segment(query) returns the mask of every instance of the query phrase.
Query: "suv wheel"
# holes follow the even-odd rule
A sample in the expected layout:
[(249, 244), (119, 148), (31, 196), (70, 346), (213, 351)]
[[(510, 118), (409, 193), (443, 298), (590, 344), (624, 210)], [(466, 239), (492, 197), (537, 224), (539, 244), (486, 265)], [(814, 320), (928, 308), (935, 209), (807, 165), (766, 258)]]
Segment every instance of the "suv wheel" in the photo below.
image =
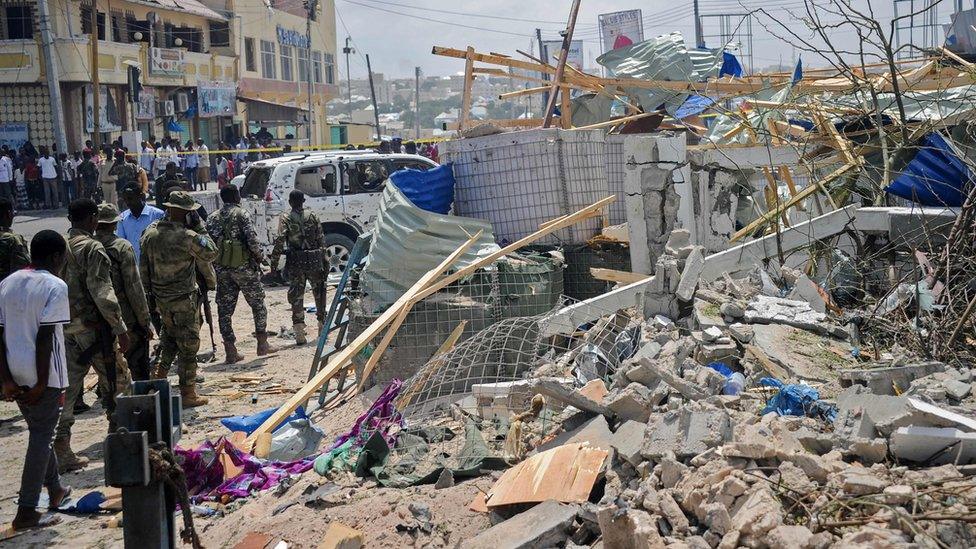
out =
[(354, 243), (351, 239), (344, 235), (337, 233), (330, 233), (325, 236), (324, 242), (325, 254), (325, 258), (328, 264), (328, 274), (341, 274), (347, 266)]

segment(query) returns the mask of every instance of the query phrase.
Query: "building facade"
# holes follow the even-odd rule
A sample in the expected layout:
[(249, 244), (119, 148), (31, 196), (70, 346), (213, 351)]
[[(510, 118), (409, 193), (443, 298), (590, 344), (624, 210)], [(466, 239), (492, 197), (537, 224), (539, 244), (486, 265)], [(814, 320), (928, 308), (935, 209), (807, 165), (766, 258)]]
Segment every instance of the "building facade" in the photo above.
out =
[[(308, 117), (299, 105), (307, 105), (308, 89), (294, 81), (300, 76), (297, 65), (291, 70), (292, 81), (285, 80), (287, 58), (274, 58), (274, 73), (267, 78), (259, 71), (249, 71), (247, 44), (281, 39), (292, 45), (294, 58), (298, 58), (295, 33), (275, 31), (278, 24), (284, 31), (301, 30), (300, 37), (305, 38), (305, 18), (290, 9), (270, 7), (260, 0), (206, 0), (206, 4), (197, 0), (98, 0), (94, 3), (74, 0), (47, 0), (51, 23), (56, 77), (60, 85), (68, 151), (80, 149), (98, 128), (103, 142), (122, 137), (124, 142), (167, 135), (184, 141), (201, 137), (212, 146), (220, 141), (231, 142), (252, 128), (256, 119), (276, 137), (285, 137), (283, 121), (293, 125), (304, 143)], [(37, 0), (0, 0), (0, 98), (0, 141), (14, 145), (26, 138), (39, 145), (56, 142), (42, 46)], [(320, 1), (312, 27), (312, 45), (302, 50), (322, 57), (321, 83), (316, 83), (313, 64), (313, 114), (325, 119), (324, 103), (335, 94), (335, 87), (326, 84), (325, 59), (335, 59), (334, 3)], [(93, 25), (98, 35), (99, 122), (95, 124), (91, 37)], [(128, 67), (138, 68), (142, 89), (135, 95), (128, 88)], [(312, 144), (328, 143), (329, 131), (326, 124), (312, 136)]]

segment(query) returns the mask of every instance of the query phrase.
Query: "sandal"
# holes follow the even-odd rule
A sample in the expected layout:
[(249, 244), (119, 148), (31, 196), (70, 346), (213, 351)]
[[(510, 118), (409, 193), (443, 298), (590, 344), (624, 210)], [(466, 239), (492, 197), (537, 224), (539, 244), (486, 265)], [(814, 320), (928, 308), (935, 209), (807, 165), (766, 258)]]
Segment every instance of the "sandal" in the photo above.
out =
[(61, 516), (50, 514), (41, 514), (36, 523), (25, 525), (18, 525), (15, 523), (11, 523), (11, 528), (16, 531), (19, 530), (25, 530), (43, 528), (53, 526), (59, 524), (62, 520)]
[(54, 500), (50, 500), (48, 508), (49, 511), (55, 511), (59, 509), (69, 498), (72, 492), (72, 488), (69, 486), (65, 486), (67, 487), (62, 487), (63, 492), (62, 493), (56, 504), (55, 504)]

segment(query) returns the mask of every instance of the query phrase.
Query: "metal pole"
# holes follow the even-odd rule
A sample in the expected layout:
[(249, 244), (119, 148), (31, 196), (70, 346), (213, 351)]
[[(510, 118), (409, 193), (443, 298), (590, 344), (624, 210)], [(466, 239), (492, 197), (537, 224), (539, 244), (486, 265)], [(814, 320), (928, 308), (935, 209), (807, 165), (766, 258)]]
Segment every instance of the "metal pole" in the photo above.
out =
[(97, 0), (92, 0), (91, 7), (91, 30), (90, 39), (91, 61), (92, 94), (93, 114), (93, 125), (92, 140), (96, 155), (101, 148), (100, 121), (100, 87), (98, 61), (98, 49)]
[(368, 76), (372, 103), (374, 111), (374, 115), (377, 138), (378, 143), (382, 141), (378, 112), (374, 83), (369, 54), (365, 55), (367, 64)]
[(705, 46), (702, 27), (699, 6), (699, 0), (693, 0), (694, 12), (695, 26), (696, 48), (704, 48)]
[(421, 129), (419, 108), (420, 102), (420, 81), (421, 69), (418, 65), (415, 69), (415, 139), (419, 140)]
[(308, 85), (308, 113), (307, 128), (308, 146), (313, 145), (313, 106), (312, 102), (313, 94), (313, 88), (311, 34), (311, 26), (312, 18), (317, 7), (318, 0), (310, 0), (307, 4), (307, 16), (306, 20), (307, 24), (306, 34), (307, 44), (306, 69)]
[[(538, 57), (546, 63), (548, 64), (547, 53), (544, 47), (541, 34), (541, 29), (536, 27), (536, 37), (539, 49)], [(549, 91), (543, 93), (542, 102), (543, 105), (548, 105)], [(543, 80), (548, 81), (550, 80), (548, 72), (541, 72)]]
[(347, 107), (351, 123), (352, 121), (351, 91), (350, 55), (354, 51), (349, 45), (351, 37), (347, 36), (345, 40), (345, 46), (343, 49), (346, 59), (347, 89)]
[(59, 153), (68, 154), (65, 131), (65, 124), (62, 103), (60, 84), (58, 77), (59, 72), (54, 53), (53, 39), (49, 9), (47, 0), (39, 0), (39, 24), (45, 61), (45, 70), (48, 87), (51, 113), (55, 139)]

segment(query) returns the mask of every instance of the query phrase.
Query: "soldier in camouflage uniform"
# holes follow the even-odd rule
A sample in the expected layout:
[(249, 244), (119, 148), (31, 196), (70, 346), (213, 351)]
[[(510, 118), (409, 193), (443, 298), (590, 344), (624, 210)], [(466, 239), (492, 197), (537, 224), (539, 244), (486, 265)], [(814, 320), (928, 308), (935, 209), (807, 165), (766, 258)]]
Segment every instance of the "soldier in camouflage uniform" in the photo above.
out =
[(282, 215), (270, 260), (273, 272), (277, 270), (278, 261), (283, 251), (286, 256), (284, 274), (289, 283), (287, 296), (292, 309), (292, 315), (297, 345), (306, 344), (304, 298), (306, 281), (311, 285), (316, 307), (316, 312), (320, 333), (323, 326), (326, 310), (326, 271), (324, 267), (324, 234), (320, 223), (315, 214), (303, 208), (305, 197), (300, 190), (292, 190), (289, 196), (290, 212)]
[(183, 406), (187, 408), (205, 405), (209, 400), (196, 394), (197, 355), (200, 345), (199, 335), (201, 324), (199, 301), (201, 291), (197, 283), (197, 268), (212, 271), (211, 262), (217, 257), (217, 250), (196, 211), (200, 207), (187, 192), (178, 191), (170, 194), (164, 205), (167, 209), (167, 219), (155, 222), (149, 226), (141, 238), (140, 274), (147, 293), (153, 297), (162, 321), (160, 340), (161, 351), (156, 369), (152, 374), (153, 378), (165, 378), (171, 365), (176, 359)]
[(0, 282), (12, 273), (27, 266), (30, 262), (29, 250), (24, 238), (11, 230), (14, 218), (13, 204), (10, 199), (3, 197), (0, 201)]
[(232, 317), (236, 308), (239, 293), (242, 293), (253, 314), (257, 344), (257, 356), (269, 354), (267, 327), (267, 310), (265, 304), (265, 293), (260, 279), (261, 275), (260, 265), (264, 258), (249, 216), (240, 205), (240, 193), (235, 185), (228, 185), (219, 191), (223, 205), (220, 210), (209, 216), (206, 224), (208, 232), (215, 243), (219, 254), (215, 264), (217, 279), (216, 299), (219, 327), (224, 346), (227, 365), (244, 359), (236, 347), (236, 337), (233, 330)]
[(64, 277), (69, 293), (71, 322), (64, 330), (69, 385), (67, 389), (54, 444), (60, 468), (64, 471), (79, 469), (87, 463), (87, 459), (76, 456), (70, 448), (71, 429), (74, 422), (74, 405), (83, 392), (85, 376), (92, 366), (98, 376), (99, 392), (111, 429), (114, 425), (115, 394), (125, 391), (127, 387), (120, 385), (119, 365), (116, 359), (116, 340), (123, 353), (128, 350), (127, 328), (111, 281), (111, 261), (103, 245), (92, 237), (97, 226), (98, 212), (96, 204), (91, 199), (77, 199), (69, 205), (68, 257)]
[(132, 244), (116, 234), (116, 226), (120, 219), (119, 212), (115, 205), (104, 203), (99, 205), (98, 224), (95, 237), (104, 247), (111, 261), (111, 279), (122, 313), (122, 317), (129, 330), (129, 349), (123, 356), (132, 380), (149, 380), (149, 348), (152, 335), (148, 302), (139, 273), (139, 269)]

